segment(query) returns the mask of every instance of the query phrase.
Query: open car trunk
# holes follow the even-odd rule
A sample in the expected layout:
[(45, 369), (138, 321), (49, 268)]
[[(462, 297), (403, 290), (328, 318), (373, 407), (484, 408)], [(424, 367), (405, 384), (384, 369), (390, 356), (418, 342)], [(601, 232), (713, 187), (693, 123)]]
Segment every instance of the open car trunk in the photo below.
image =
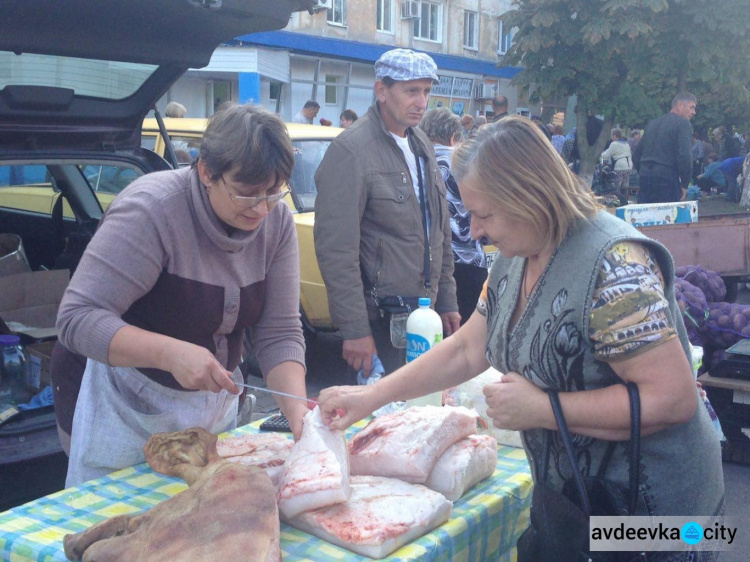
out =
[[(112, 199), (134, 179), (152, 171), (170, 168), (165, 159), (140, 146), (141, 125), (145, 115), (186, 70), (207, 65), (215, 48), (224, 41), (255, 32), (284, 28), (293, 12), (311, 8), (315, 0), (3, 0), (0, 22), (0, 232), (20, 235), (32, 270), (71, 267), (61, 258), (74, 240), (82, 253), (81, 236), (88, 236)], [(48, 406), (0, 422), (0, 511), (54, 491), (63, 486), (66, 463), (57, 439), (54, 415)]]

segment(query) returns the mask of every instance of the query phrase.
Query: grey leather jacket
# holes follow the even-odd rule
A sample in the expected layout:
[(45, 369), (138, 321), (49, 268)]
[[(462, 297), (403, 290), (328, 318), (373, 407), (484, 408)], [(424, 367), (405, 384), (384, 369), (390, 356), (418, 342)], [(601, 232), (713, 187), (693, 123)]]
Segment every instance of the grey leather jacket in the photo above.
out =
[(404, 155), (383, 122), (376, 102), (367, 113), (333, 141), (315, 175), (318, 192), (315, 207), (314, 239), (318, 263), (327, 289), (331, 317), (345, 339), (355, 339), (371, 335), (366, 305), (373, 302), (363, 283), (360, 265), (380, 297), (389, 296), (430, 296), (438, 313), (457, 311), (449, 218), (445, 186), (435, 160), (434, 149), (425, 134), (417, 128), (409, 130), (425, 159), (423, 174), (429, 209), (430, 221), (431, 289), (425, 295), (424, 272), (424, 236), (421, 211)]

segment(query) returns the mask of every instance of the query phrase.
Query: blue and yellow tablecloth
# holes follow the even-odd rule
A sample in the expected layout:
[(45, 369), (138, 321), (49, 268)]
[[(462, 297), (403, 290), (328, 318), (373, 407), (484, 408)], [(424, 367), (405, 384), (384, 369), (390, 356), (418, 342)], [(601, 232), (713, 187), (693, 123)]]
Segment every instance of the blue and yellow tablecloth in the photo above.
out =
[[(4, 561), (65, 561), (62, 540), (65, 534), (79, 532), (104, 519), (121, 514), (135, 514), (148, 509), (185, 489), (186, 485), (181, 480), (156, 473), (144, 463), (39, 499), (0, 514), (0, 552)], [(451, 519), (440, 527), (395, 551), (386, 561), (486, 561), (491, 560), (514, 561), (516, 539), (528, 525), (532, 483), (526, 458), (523, 450), (500, 446), (498, 450), (498, 460), (496, 470), (492, 477), (480, 483), (454, 504)], [(283, 524), (281, 528), (281, 547), (284, 561), (359, 561), (368, 559)], [(259, 421), (232, 432), (237, 435), (256, 431)], [(363, 426), (364, 421), (347, 431), (349, 437)]]

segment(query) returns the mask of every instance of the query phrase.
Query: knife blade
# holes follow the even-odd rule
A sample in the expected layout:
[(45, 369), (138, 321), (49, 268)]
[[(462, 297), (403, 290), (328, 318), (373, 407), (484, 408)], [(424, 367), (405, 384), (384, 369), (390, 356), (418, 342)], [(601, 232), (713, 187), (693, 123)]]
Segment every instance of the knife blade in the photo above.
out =
[(237, 386), (246, 388), (250, 390), (260, 391), (272, 394), (283, 396), (290, 398), (305, 401), (309, 407), (311, 403), (314, 406), (319, 403), (315, 400), (279, 391), (274, 390), (267, 388), (254, 386), (242, 383), (237, 383)]

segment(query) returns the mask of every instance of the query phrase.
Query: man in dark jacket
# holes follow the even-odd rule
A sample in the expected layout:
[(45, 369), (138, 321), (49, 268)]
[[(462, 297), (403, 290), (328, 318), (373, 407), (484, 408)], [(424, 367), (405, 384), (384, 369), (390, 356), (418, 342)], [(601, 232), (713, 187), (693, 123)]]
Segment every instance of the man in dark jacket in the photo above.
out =
[(405, 326), (398, 323), (405, 315), (386, 315), (379, 305), (385, 297), (430, 297), (435, 309), (441, 316), (445, 333), (449, 335), (460, 326), (453, 269), (450, 221), (444, 184), (431, 142), (417, 126), (424, 114), (433, 84), (438, 82), (436, 65), (428, 55), (405, 49), (393, 49), (383, 54), (376, 63), (375, 102), (366, 113), (333, 141), (315, 175), (318, 190), (314, 234), (317, 259), (327, 291), (331, 317), (343, 337), (343, 357), (355, 371), (363, 367), (364, 377), (370, 376), (372, 355), (376, 353), (389, 373), (405, 362), (405, 350), (391, 345)]
[(672, 109), (669, 113), (653, 120), (647, 125), (642, 138), (636, 147), (633, 157), (634, 164), (639, 173), (640, 183), (638, 203), (651, 203), (679, 201), (685, 198), (692, 171), (692, 129), (689, 121), (695, 114), (697, 99), (693, 94), (685, 92), (676, 95), (672, 102)]
[(505, 117), (508, 116), (508, 107), (509, 105), (507, 97), (502, 95), (495, 95), (492, 100), (493, 116), (491, 122), (496, 122)]

